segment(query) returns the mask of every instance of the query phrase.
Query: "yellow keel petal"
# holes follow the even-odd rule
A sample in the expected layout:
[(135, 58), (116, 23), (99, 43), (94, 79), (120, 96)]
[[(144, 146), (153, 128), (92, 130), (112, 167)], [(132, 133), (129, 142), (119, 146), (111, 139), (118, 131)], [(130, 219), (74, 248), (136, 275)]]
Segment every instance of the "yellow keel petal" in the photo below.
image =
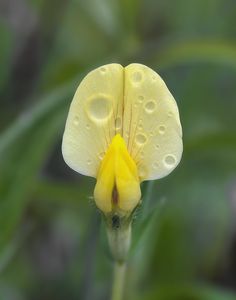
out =
[(137, 167), (134, 161), (128, 152), (125, 142), (121, 136), (118, 133), (113, 139), (101, 164), (97, 177), (97, 181), (94, 193), (95, 201), (99, 209), (106, 213), (114, 211), (125, 212), (123, 213), (130, 212), (136, 207), (140, 200), (141, 196)]

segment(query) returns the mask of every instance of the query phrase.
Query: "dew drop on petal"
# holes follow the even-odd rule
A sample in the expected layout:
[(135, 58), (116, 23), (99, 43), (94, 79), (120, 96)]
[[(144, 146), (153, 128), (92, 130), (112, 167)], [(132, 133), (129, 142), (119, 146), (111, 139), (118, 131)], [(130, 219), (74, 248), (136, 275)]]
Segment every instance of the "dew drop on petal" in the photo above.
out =
[(147, 172), (146, 168), (142, 165), (138, 168), (138, 173), (140, 178), (142, 179), (146, 177), (147, 177)]
[(91, 119), (96, 122), (106, 121), (110, 116), (112, 112), (112, 103), (110, 98), (106, 96), (102, 96), (100, 95), (92, 98), (88, 103), (87, 109), (87, 113), (90, 118)]
[(73, 122), (75, 126), (78, 126), (79, 122), (79, 117), (77, 116), (75, 117)]
[(144, 145), (147, 140), (146, 136), (142, 133), (140, 133), (136, 135), (136, 140), (137, 144)]
[(169, 154), (167, 155), (166, 155), (164, 159), (164, 163), (167, 168), (171, 168), (175, 166), (176, 162), (176, 157), (174, 155), (170, 154)]
[(160, 145), (158, 144), (156, 144), (155, 147), (158, 151), (160, 149)]
[(105, 152), (102, 152), (98, 154), (99, 159), (102, 160), (103, 160), (104, 156), (105, 156)]
[(140, 119), (138, 121), (138, 128), (139, 130), (143, 129), (143, 121), (144, 120)]
[(159, 130), (158, 130), (161, 135), (163, 135), (165, 133), (166, 127), (164, 125), (160, 125), (159, 128)]
[(154, 136), (155, 134), (155, 132), (154, 131), (150, 131), (149, 134), (150, 136)]
[(139, 122), (142, 123), (143, 121), (142, 117), (141, 119), (140, 117)]
[(168, 111), (168, 117), (172, 117), (173, 115), (174, 114), (170, 111), (169, 113)]
[(86, 124), (86, 129), (89, 130), (90, 128), (90, 124)]
[(115, 128), (116, 130), (120, 130), (121, 128), (122, 122), (121, 117), (117, 117), (115, 120)]
[(143, 159), (144, 157), (144, 152), (142, 150), (140, 153), (140, 158)]
[(101, 67), (100, 70), (102, 74), (106, 73), (107, 69), (106, 67)]
[(88, 159), (87, 162), (88, 165), (91, 165), (92, 161), (91, 159)]
[(134, 83), (138, 83), (141, 82), (143, 77), (141, 72), (134, 72), (131, 77), (131, 79)]
[(153, 164), (153, 168), (156, 169), (160, 168), (159, 167), (159, 166), (158, 162), (154, 162)]
[(156, 102), (154, 100), (150, 100), (147, 102), (146, 103), (144, 107), (146, 112), (149, 113), (153, 113), (156, 108)]
[(140, 95), (139, 97), (138, 95), (138, 99), (139, 103), (142, 103), (144, 99), (144, 96)]

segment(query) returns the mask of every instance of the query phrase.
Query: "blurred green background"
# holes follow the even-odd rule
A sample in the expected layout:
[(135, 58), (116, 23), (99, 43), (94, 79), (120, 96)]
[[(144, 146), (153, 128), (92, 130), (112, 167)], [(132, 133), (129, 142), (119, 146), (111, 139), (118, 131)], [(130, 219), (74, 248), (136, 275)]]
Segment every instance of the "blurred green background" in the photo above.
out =
[(99, 300), (109, 299), (112, 280), (112, 265), (100, 216), (91, 197), (95, 181), (75, 173), (66, 166), (61, 156), (61, 141), (67, 113), (74, 93), (82, 77), (92, 69), (106, 63), (116, 62), (125, 65), (134, 62), (143, 63), (157, 71), (163, 78), (178, 102), (184, 135), (184, 153), (181, 165), (169, 176), (161, 180), (143, 184), (143, 204), (134, 223), (134, 234), (126, 283), (126, 299), (195, 300), (236, 300), (236, 97), (236, 0), (182, 0), (176, 1), (154, 0), (50, 0), (0, 0), (0, 167), (0, 300), (62, 300), (66, 299)]

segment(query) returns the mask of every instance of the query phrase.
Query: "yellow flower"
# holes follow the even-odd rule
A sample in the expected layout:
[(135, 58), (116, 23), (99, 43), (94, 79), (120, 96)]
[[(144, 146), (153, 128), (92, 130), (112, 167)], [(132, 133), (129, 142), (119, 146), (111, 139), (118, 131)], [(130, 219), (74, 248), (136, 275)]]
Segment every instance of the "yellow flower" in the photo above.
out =
[(116, 64), (108, 64), (92, 71), (83, 79), (76, 92), (70, 107), (63, 138), (62, 151), (65, 162), (74, 170), (84, 175), (95, 177), (97, 181), (94, 192), (94, 198), (97, 206), (104, 214), (117, 213), (121, 216), (130, 214), (139, 203), (141, 198), (140, 183), (145, 180), (151, 180), (161, 178), (169, 174), (178, 164), (181, 158), (183, 146), (182, 141), (182, 132), (177, 105), (173, 97), (161, 77), (151, 69), (141, 64), (131, 64), (126, 67)]

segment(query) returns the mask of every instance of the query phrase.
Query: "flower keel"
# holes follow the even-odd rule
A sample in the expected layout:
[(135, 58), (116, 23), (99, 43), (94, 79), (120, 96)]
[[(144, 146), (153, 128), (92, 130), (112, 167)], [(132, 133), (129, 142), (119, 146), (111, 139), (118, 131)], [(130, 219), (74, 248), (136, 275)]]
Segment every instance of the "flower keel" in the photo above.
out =
[(118, 133), (113, 139), (100, 166), (97, 177), (97, 181), (94, 192), (94, 196), (97, 207), (104, 213), (117, 213), (120, 215), (130, 214), (138, 204), (140, 201), (141, 196), (140, 183), (136, 164), (128, 152), (124, 139)]

